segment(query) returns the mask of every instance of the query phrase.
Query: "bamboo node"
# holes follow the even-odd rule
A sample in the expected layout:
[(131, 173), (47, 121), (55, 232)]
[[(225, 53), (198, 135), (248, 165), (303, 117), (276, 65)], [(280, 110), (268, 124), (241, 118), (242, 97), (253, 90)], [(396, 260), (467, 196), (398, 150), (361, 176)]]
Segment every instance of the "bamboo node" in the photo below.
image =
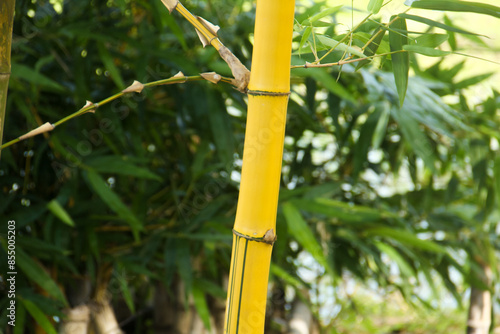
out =
[(217, 34), (220, 29), (221, 28), (217, 25), (212, 24), (212, 23), (205, 19), (199, 16), (197, 16), (198, 21), (204, 26), (215, 36), (217, 36)]
[(255, 96), (289, 96), (290, 94), (290, 92), (273, 92), (269, 91), (251, 90), (247, 90), (247, 94)]
[(277, 237), (274, 233), (274, 230), (272, 229), (267, 230), (263, 237), (254, 237), (243, 234), (233, 229), (233, 234), (239, 237), (246, 239), (246, 240), (260, 242), (268, 244), (272, 246), (277, 239)]
[(180, 71), (175, 75), (174, 74), (173, 78), (182, 78), (185, 80), (181, 82), (183, 82), (183, 83), (187, 81), (187, 79), (184, 74), (184, 73)]
[(92, 102), (88, 100), (87, 99), (86, 103), (80, 110), (93, 106), (94, 108), (87, 111), (85, 112), (95, 113), (95, 108), (99, 107), (97, 106), (99, 105), (95, 104)]

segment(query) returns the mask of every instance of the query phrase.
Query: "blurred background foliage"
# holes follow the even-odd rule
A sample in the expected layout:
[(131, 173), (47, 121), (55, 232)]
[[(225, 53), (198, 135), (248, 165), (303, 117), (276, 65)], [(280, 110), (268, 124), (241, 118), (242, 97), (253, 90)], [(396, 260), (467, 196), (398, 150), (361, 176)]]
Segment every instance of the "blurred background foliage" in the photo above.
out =
[[(498, 92), (491, 90), (484, 101), (472, 101), (463, 91), (488, 78), (487, 74), (458, 79), (464, 63), (448, 66), (436, 57), (428, 66), (412, 53), (410, 79), (405, 103), (401, 108), (388, 56), (377, 58), (372, 66), (345, 65), (322, 69), (293, 69), (277, 226), (279, 239), (274, 248), (267, 327), (267, 333), (283, 333), (298, 304), (305, 304), (312, 314), (314, 327), (322, 333), (375, 333), (407, 330), (412, 333), (459, 333), (465, 330), (468, 287), (488, 288), (498, 304), (498, 286), (483, 281), (484, 267), (498, 275), (500, 179)], [(234, 217), (238, 192), (246, 113), (246, 97), (230, 86), (202, 81), (144, 89), (142, 94), (132, 94), (58, 127), (54, 132), (24, 141), (2, 151), (0, 166), (0, 219), (17, 221), (17, 333), (55, 332), (69, 308), (110, 299), (119, 325), (127, 333), (190, 333), (198, 320), (206, 330), (221, 330)], [(160, 0), (58, 1), (17, 1), (12, 50), (12, 73), (8, 99), (4, 143), (48, 121), (52, 123), (81, 108), (87, 100), (98, 102), (138, 80), (144, 83), (170, 77), (179, 71), (191, 76), (208, 70), (230, 76), (229, 69), (212, 48), (202, 48), (192, 27), (178, 16), (168, 14)], [(346, 27), (337, 23), (336, 15), (351, 13), (350, 3), (333, 10), (324, 2), (298, 2), (292, 64), (315, 60), (309, 44), (323, 56), (331, 38), (342, 39)], [(222, 27), (219, 37), (250, 69), (255, 4), (248, 1), (186, 1), (188, 9)], [(454, 32), (428, 27), (426, 45), (459, 51), (462, 39)], [(345, 43), (362, 47), (381, 23), (376, 17), (363, 23)], [(323, 62), (338, 61), (345, 55), (343, 51), (332, 51)], [(383, 53), (391, 49), (385, 33), (376, 52)], [(2, 311), (0, 328), (6, 328), (6, 311)], [(327, 10), (326, 14), (315, 22), (309, 18)], [(0, 309), (5, 310), (8, 299), (2, 296)], [(0, 272), (8, 272), (4, 260)]]

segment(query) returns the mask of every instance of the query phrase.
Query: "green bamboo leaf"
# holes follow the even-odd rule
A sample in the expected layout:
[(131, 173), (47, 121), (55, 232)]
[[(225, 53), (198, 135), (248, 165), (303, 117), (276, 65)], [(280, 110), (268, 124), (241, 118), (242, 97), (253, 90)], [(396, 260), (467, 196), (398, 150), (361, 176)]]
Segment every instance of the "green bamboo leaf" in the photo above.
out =
[(57, 334), (57, 332), (50, 321), (47, 317), (34, 303), (29, 300), (23, 298), (19, 298), (25, 308), (28, 312), (33, 318), (40, 327), (48, 334)]
[(308, 26), (309, 27), (306, 27), (300, 41), (298, 49), (299, 51), (299, 55), (304, 45), (307, 41), (309, 37), (310, 36), (312, 31), (312, 27)]
[(227, 292), (219, 285), (209, 280), (201, 278), (197, 278), (195, 285), (203, 287), (204, 292), (216, 298), (218, 298), (224, 300), (227, 298)]
[(381, 219), (398, 218), (397, 214), (385, 210), (372, 208), (370, 207), (359, 205), (351, 205), (348, 203), (326, 198), (317, 198), (313, 199), (301, 199), (293, 200), (294, 205), (299, 208), (314, 213), (318, 213), (344, 221), (351, 222), (373, 222)]
[[(373, 39), (366, 47), (364, 51), (364, 54), (369, 57), (374, 55), (376, 53), (380, 46), (382, 42), (385, 32), (379, 32), (382, 30), (380, 26), (372, 34), (370, 39), (373, 38)], [(371, 61), (367, 59), (368, 60), (363, 60), (359, 62), (356, 68), (356, 70), (360, 69), (362, 67)]]
[(419, 53), (420, 54), (431, 57), (442, 57), (451, 54), (451, 52), (449, 51), (445, 51), (428, 47), (424, 47), (415, 45), (404, 45), (403, 48), (405, 50), (411, 52)]
[(76, 226), (75, 225), (75, 224), (71, 217), (64, 208), (57, 200), (58, 199), (54, 199), (47, 204), (47, 208), (58, 218), (64, 223), (72, 227)]
[(131, 176), (139, 178), (155, 180), (162, 181), (162, 178), (148, 169), (146, 168), (137, 166), (133, 159), (128, 156), (117, 156), (113, 155), (111, 156), (107, 156), (93, 157), (84, 161), (84, 164), (92, 168), (96, 171), (102, 173), (107, 173)]
[(434, 274), (432, 276), (431, 270), (432, 268), (430, 264), (426, 261), (421, 259), (422, 262), (424, 262), (420, 268), (423, 273), (430, 288), (432, 293), (432, 299), (437, 299), (439, 295), (438, 290), (436, 287)]
[(120, 261), (120, 266), (126, 269), (127, 272), (130, 272), (156, 279), (160, 277), (155, 273), (147, 268), (145, 263), (142, 261), (140, 261), (144, 259), (137, 257), (132, 257), (134, 256), (127, 258), (123, 258), (121, 262)]
[(41, 265), (34, 260), (28, 255), (20, 248), (16, 248), (16, 263), (26, 276), (30, 280), (38, 285), (51, 296), (63, 302), (67, 306), (68, 304), (64, 295), (57, 284), (50, 276)]
[(233, 156), (235, 144), (234, 141), (233, 132), (229, 116), (226, 111), (223, 99), (219, 95), (211, 94), (207, 94), (208, 104), (208, 118), (214, 141), (217, 149), (216, 151), (220, 160), (224, 163), (225, 167), (228, 163), (233, 161)]
[(333, 271), (324, 254), (321, 245), (316, 239), (313, 233), (306, 222), (302, 217), (298, 209), (291, 203), (287, 201), (282, 207), (284, 216), (285, 216), (289, 232), (306, 251), (310, 253), (317, 262), (324, 267), (326, 271), (333, 275)]
[(362, 58), (366, 57), (366, 55), (358, 49), (347, 45), (336, 40), (323, 35), (317, 35), (317, 40), (326, 47), (329, 48), (333, 48), (340, 51), (353, 54), (358, 56)]
[(431, 171), (435, 172), (435, 165), (436, 157), (429, 140), (419, 127), (418, 121), (413, 117), (411, 113), (405, 110), (399, 110), (393, 107), (391, 114), (401, 128), (401, 131), (406, 141), (412, 148), (417, 155), (423, 160), (425, 164)]
[(78, 274), (78, 271), (73, 263), (68, 256), (70, 251), (64, 249), (60, 246), (52, 242), (48, 242), (34, 237), (23, 236), (23, 238), (17, 239), (17, 243), (21, 248), (29, 253), (34, 254), (41, 254), (37, 257), (41, 260), (50, 259), (56, 263), (65, 267), (74, 274)]
[(375, 150), (379, 148), (385, 136), (389, 119), (390, 117), (390, 108), (386, 107), (386, 105), (385, 105), (381, 107), (381, 113), (379, 118), (375, 129), (373, 133), (372, 142), (372, 146)]
[(448, 24), (446, 24), (439, 22), (426, 18), (414, 15), (413, 15), (402, 13), (403, 14), (398, 14), (398, 16), (405, 19), (409, 19), (414, 21), (426, 24), (433, 27), (441, 28), (441, 29), (456, 33), (475, 35), (479, 35), (478, 34), (454, 27)]
[(309, 25), (325, 17), (333, 14), (340, 10), (340, 8), (343, 6), (341, 5), (337, 5), (339, 6), (331, 7), (320, 12), (303, 21), (302, 21), (301, 25)]
[(440, 245), (432, 241), (419, 239), (416, 235), (408, 231), (387, 227), (373, 227), (375, 228), (370, 228), (364, 231), (365, 236), (376, 236), (388, 238), (398, 241), (404, 245), (414, 247), (422, 250), (431, 252), (436, 253), (446, 253), (446, 249)]
[(210, 323), (210, 313), (206, 300), (204, 292), (202, 288), (196, 284), (194, 284), (192, 290), (192, 295), (194, 302), (195, 307), (198, 314), (202, 320), (206, 329), (210, 332), (211, 328)]
[(185, 286), (186, 298), (191, 292), (193, 285), (193, 270), (191, 262), (191, 255), (189, 247), (189, 244), (182, 240), (178, 239), (176, 242), (176, 256), (175, 263), (177, 267), (178, 272)]
[(293, 287), (298, 290), (302, 290), (306, 288), (303, 282), (302, 282), (294, 276), (290, 274), (284, 269), (276, 264), (272, 263), (271, 266), (270, 270), (272, 274), (280, 278), (285, 282)]
[(109, 187), (102, 177), (93, 170), (88, 170), (86, 172), (90, 186), (110, 209), (117, 213), (119, 217), (126, 221), (130, 225), (133, 234), (136, 241), (139, 240), (139, 233), (143, 228), (142, 224), (134, 215), (131, 211), (120, 199)]
[(203, 142), (197, 147), (195, 156), (193, 161), (191, 165), (191, 169), (193, 176), (193, 180), (197, 180), (201, 176), (209, 170), (211, 171), (215, 169), (213, 166), (207, 168), (205, 165), (208, 156), (211, 152), (210, 146), (208, 142)]
[(481, 82), (487, 79), (493, 75), (495, 73), (492, 72), (488, 73), (482, 74), (465, 79), (453, 85), (457, 89), (463, 89), (472, 86)]
[(497, 157), (494, 162), (494, 175), (495, 185), (494, 183), (495, 188), (497, 203), (498, 203), (497, 206), (500, 207), (500, 157)]
[(379, 118), (380, 120), (381, 111), (376, 109), (375, 111), (370, 114), (365, 122), (362, 126), (360, 130), (360, 135), (356, 142), (353, 150), (354, 154), (352, 176), (355, 180), (361, 172), (366, 166), (368, 162), (367, 158), (370, 147), (372, 143), (371, 138), (372, 138), (377, 125)]
[(369, 11), (373, 14), (377, 14), (380, 10), (382, 6), (383, 2), (383, 0), (370, 0), (369, 5), (368, 3), (367, 10)]
[(116, 279), (118, 280), (119, 287), (126, 304), (128, 308), (131, 312), (133, 314), (135, 314), (135, 307), (133, 298), (127, 280), (122, 276), (118, 275)]
[[(163, 14), (157, 15), (161, 17), (160, 18), (168, 28), (176, 37), (180, 43), (183, 49), (183, 50), (187, 51), (189, 48), (186, 42), (184, 35), (184, 31), (180, 28), (175, 19), (174, 16), (170, 15), (165, 15), (160, 11), (157, 12)], [(159, 2), (152, 2), (153, 5), (154, 3), (157, 7), (158, 6)], [(164, 9), (165, 11), (165, 6), (161, 6), (163, 11)]]
[(113, 58), (103, 43), (97, 43), (99, 55), (106, 69), (109, 73), (112, 79), (118, 87), (118, 88), (123, 89), (126, 87), (124, 82), (121, 76), (120, 72), (116, 66)]
[(21, 64), (12, 63), (11, 68), (11, 79), (22, 79), (27, 81), (39, 87), (52, 91), (59, 93), (65, 93), (67, 92), (66, 88), (62, 86), (58, 83), (29, 67)]
[(422, 35), (418, 37), (414, 40), (416, 46), (434, 48), (440, 45), (446, 41), (447, 41), (449, 36), (446, 34), (432, 34), (428, 33)]
[(415, 270), (411, 266), (400, 254), (396, 249), (388, 244), (380, 242), (374, 242), (375, 246), (382, 252), (391, 258), (398, 266), (402, 275), (408, 277), (417, 277)]
[(13, 334), (25, 334), (25, 325), (27, 324), (26, 319), (26, 309), (21, 302), (19, 305), (16, 305), (16, 326), (14, 327)]
[(345, 88), (338, 82), (326, 71), (322, 69), (316, 68), (311, 68), (307, 69), (294, 69), (294, 74), (304, 77), (311, 77), (314, 79), (335, 95), (352, 102), (356, 102), (356, 100), (346, 88)]
[(414, 8), (427, 9), (431, 10), (448, 11), (469, 12), (483, 14), (492, 16), (500, 19), (500, 7), (498, 7), (493, 5), (476, 2), (463, 1), (455, 0), (408, 0), (404, 3)]
[(402, 106), (405, 99), (408, 84), (409, 64), (409, 54), (406, 52), (398, 52), (399, 51), (403, 50), (403, 46), (408, 44), (406, 20), (402, 18), (395, 19), (395, 16), (390, 19), (395, 21), (390, 25), (389, 38), (391, 52), (397, 52), (391, 55), (392, 59), (394, 77), (399, 98), (400, 106)]
[[(448, 37), (449, 35), (448, 42), (452, 51), (456, 51), (458, 47), (457, 48), (456, 32), (452, 31), (447, 31)], [(452, 22), (447, 15), (444, 15), (443, 19), (445, 24), (449, 26), (452, 26)]]

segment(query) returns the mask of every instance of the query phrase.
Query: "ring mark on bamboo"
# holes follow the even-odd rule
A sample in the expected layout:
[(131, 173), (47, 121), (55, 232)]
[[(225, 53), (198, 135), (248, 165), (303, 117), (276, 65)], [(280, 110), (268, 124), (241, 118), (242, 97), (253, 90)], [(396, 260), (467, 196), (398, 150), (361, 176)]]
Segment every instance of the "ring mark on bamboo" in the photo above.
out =
[(237, 236), (245, 239), (251, 241), (261, 242), (266, 244), (273, 245), (277, 238), (277, 237), (274, 233), (273, 229), (268, 230), (263, 237), (254, 237), (243, 234), (233, 229), (233, 234)]
[(247, 90), (247, 94), (255, 96), (289, 96), (290, 94), (290, 92), (272, 92), (268, 91), (252, 90)]

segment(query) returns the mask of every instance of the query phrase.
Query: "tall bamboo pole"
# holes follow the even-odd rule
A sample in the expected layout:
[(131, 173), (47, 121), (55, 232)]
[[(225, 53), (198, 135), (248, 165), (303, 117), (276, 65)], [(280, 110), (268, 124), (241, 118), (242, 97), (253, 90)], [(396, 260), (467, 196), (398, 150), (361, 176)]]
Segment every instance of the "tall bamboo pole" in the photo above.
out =
[(294, 0), (257, 0), (257, 5), (252, 66), (248, 91), (248, 114), (243, 159), (243, 165), (238, 205), (235, 224), (226, 314), (225, 333), (263, 333), (264, 328), (267, 288), (272, 247), (275, 239), (275, 229), (286, 117), (290, 80), (291, 47), (294, 13)]
[(0, 3), (0, 144), (1, 146), (3, 135), (3, 131), (5, 120), (5, 114), (7, 95), (11, 67), (11, 63), (10, 59), (11, 55), (11, 47), (15, 0), (2, 0)]

